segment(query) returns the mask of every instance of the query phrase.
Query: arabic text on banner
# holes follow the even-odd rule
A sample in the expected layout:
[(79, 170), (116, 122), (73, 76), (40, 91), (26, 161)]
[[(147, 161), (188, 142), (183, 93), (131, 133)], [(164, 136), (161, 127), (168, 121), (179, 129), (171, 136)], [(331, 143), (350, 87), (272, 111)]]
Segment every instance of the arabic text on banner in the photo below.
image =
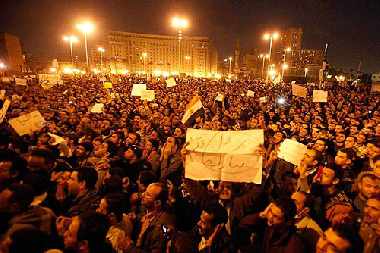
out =
[(36, 131), (40, 130), (44, 125), (44, 119), (40, 113), (39, 111), (34, 111), (32, 112), (24, 115), (18, 116), (20, 117), (9, 119), (9, 123), (15, 130), (20, 136), (27, 134), (31, 134)]
[(328, 91), (320, 90), (313, 90), (313, 102), (322, 102), (326, 103), (327, 101), (328, 95)]

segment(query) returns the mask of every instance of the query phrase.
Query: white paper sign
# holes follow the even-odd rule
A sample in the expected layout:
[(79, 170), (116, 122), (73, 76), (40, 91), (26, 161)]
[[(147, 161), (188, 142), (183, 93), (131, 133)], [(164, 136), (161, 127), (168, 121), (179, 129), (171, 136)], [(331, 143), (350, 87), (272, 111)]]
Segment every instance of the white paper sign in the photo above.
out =
[(373, 85), (372, 83), (371, 92), (380, 92), (380, 83), (374, 83)]
[(247, 96), (250, 97), (254, 97), (255, 93), (253, 91), (249, 90), (247, 92)]
[(199, 97), (195, 96), (196, 97), (193, 97), (189, 104), (188, 103), (187, 108), (181, 122), (184, 124), (187, 122), (192, 115), (203, 107), (201, 100), (200, 101)]
[(145, 90), (143, 91), (142, 91), (141, 95), (141, 99), (144, 100), (150, 101), (150, 102), (154, 100), (155, 98), (155, 91), (153, 90)]
[(297, 166), (299, 166), (301, 161), (303, 158), (307, 150), (307, 146), (294, 140), (290, 139), (285, 139), (280, 145), (278, 157)]
[(220, 93), (219, 92), (215, 99), (217, 101), (223, 102), (224, 98), (224, 95)]
[(177, 85), (177, 84), (174, 78), (172, 76), (170, 79), (169, 77), (166, 81), (166, 86), (169, 87), (173, 87)]
[(292, 94), (295, 96), (303, 97), (306, 98), (307, 96), (307, 88), (301, 86), (296, 84), (292, 84)]
[(186, 156), (185, 169), (185, 177), (195, 180), (217, 180), (235, 182), (243, 182), (261, 184), (262, 180), (262, 157), (251, 154), (242, 155), (220, 154), (213, 154), (205, 153), (191, 152)]
[(10, 100), (6, 99), (4, 103), (3, 102), (3, 106), (0, 110), (0, 123), (2, 123), (4, 119), (8, 109), (10, 105)]
[(9, 119), (9, 123), (15, 130), (20, 136), (27, 134), (31, 134), (36, 131), (41, 130), (39, 129), (43, 128), (45, 122), (43, 117), (42, 116), (39, 111), (34, 111), (32, 112), (24, 115), (18, 116), (20, 117)]
[(188, 143), (187, 149), (194, 152), (215, 153), (238, 154), (253, 154), (257, 149), (264, 141), (264, 135), (263, 130), (230, 131), (219, 131), (203, 130), (188, 128), (186, 135), (186, 143)]
[(90, 110), (90, 112), (95, 113), (102, 113), (104, 108), (104, 104), (102, 103), (95, 103), (95, 104)]
[(313, 90), (313, 102), (322, 102), (326, 103), (327, 101), (328, 95), (328, 91), (320, 90)]
[(3, 77), (2, 80), (2, 82), (6, 83), (10, 83), (12, 81), (10, 77)]
[(26, 86), (27, 84), (27, 79), (21, 78), (15, 78), (15, 84), (18, 85)]
[(264, 97), (260, 97), (259, 100), (260, 103), (266, 103), (267, 102), (267, 98), (265, 95)]
[(51, 144), (54, 145), (62, 143), (66, 140), (62, 137), (54, 134), (48, 133), (48, 135), (52, 138), (54, 138), (54, 143)]
[(138, 96), (140, 97), (142, 92), (146, 90), (146, 84), (133, 84), (132, 93), (131, 91), (131, 96)]

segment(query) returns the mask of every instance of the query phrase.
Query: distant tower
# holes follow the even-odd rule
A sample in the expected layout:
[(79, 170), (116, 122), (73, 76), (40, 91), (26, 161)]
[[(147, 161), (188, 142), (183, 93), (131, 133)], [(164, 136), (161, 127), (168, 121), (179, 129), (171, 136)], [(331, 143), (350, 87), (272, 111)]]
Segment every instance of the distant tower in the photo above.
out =
[(241, 40), (237, 39), (234, 51), (234, 72), (235, 74), (239, 74), (240, 72), (240, 41)]

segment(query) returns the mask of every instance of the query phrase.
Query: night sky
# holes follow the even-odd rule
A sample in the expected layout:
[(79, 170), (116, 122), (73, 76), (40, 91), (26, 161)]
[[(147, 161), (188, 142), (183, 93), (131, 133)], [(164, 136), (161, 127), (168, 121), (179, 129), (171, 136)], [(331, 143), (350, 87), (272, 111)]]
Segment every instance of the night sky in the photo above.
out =
[(18, 35), (21, 39), (25, 50), (30, 54), (48, 56), (52, 58), (67, 53), (67, 46), (62, 41), (62, 35), (75, 31), (74, 26), (77, 21), (88, 19), (96, 23), (97, 29), (90, 39), (90, 43), (101, 38), (105, 31), (112, 30), (146, 33), (175, 34), (174, 30), (170, 27), (170, 17), (176, 14), (184, 16), (190, 20), (191, 26), (184, 34), (208, 36), (215, 42), (220, 58), (231, 55), (236, 39), (240, 39), (242, 48), (246, 51), (254, 47), (260, 47), (264, 49), (265, 43), (258, 34), (258, 30), (264, 25), (270, 25), (276, 27), (298, 26), (304, 29), (303, 48), (323, 48), (326, 41), (330, 42), (329, 55), (329, 61), (336, 66), (347, 70), (351, 68), (356, 69), (360, 61), (364, 62), (361, 69), (368, 72), (380, 72), (380, 0), (228, 0), (73, 0), (0, 0), (0, 31), (5, 31)]

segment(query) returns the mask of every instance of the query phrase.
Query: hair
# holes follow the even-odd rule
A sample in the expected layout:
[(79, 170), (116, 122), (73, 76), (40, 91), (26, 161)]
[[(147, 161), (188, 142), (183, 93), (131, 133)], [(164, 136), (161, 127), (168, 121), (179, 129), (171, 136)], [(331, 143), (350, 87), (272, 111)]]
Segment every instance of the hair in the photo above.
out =
[(294, 202), (291, 198), (283, 196), (279, 198), (275, 200), (274, 199), (274, 204), (279, 207), (282, 211), (284, 215), (285, 222), (293, 221), (294, 218), (297, 213), (297, 210)]
[(333, 170), (335, 174), (335, 178), (339, 179), (339, 181), (341, 181), (343, 177), (343, 172), (332, 160), (328, 162), (327, 163), (324, 167)]
[(98, 174), (94, 167), (83, 167), (78, 169), (78, 181), (81, 182), (85, 181), (86, 187), (87, 189), (92, 190), (94, 189), (98, 179)]
[(36, 253), (42, 253), (46, 251), (49, 247), (49, 236), (45, 233), (36, 228), (32, 227), (27, 227), (19, 229), (12, 233), (10, 237), (12, 242), (9, 248), (9, 253), (31, 252)]
[(348, 250), (347, 249), (347, 253), (362, 252), (363, 248), (363, 242), (357, 233), (354, 225), (350, 223), (338, 223), (340, 224), (333, 225), (332, 228), (334, 232), (338, 234), (338, 236), (344, 239), (350, 243), (351, 244)]
[(31, 152), (31, 156), (35, 156), (44, 158), (46, 162), (46, 163), (50, 163), (54, 162), (55, 158), (52, 152), (48, 150), (44, 149), (36, 149)]
[(222, 207), (219, 203), (215, 202), (211, 202), (203, 209), (205, 212), (213, 216), (212, 224), (215, 226), (218, 224), (226, 223), (228, 220), (228, 214), (225, 208)]
[(88, 240), (89, 252), (99, 252), (98, 246), (104, 246), (107, 232), (108, 232), (109, 226), (108, 220), (106, 216), (102, 214), (91, 211), (87, 211), (79, 216), (80, 223), (78, 232), (77, 237), (78, 241), (83, 241)]
[(160, 187), (161, 189), (161, 190), (157, 197), (156, 196), (156, 200), (160, 200), (161, 201), (161, 205), (164, 206), (166, 205), (168, 198), (168, 190), (165, 184), (161, 183), (152, 183), (152, 184)]
[(105, 196), (105, 198), (107, 202), (108, 208), (107, 212), (110, 214), (114, 214), (118, 222), (119, 222), (122, 220), (123, 214), (125, 210), (125, 196), (121, 193), (110, 193)]
[(27, 162), (19, 156), (16, 152), (9, 150), (0, 150), (0, 161), (8, 161), (12, 162), (12, 165), (10, 169), (10, 173), (14, 175), (18, 175), (26, 171)]
[(33, 187), (34, 192), (36, 196), (40, 195), (48, 191), (49, 185), (49, 179), (47, 175), (40, 173), (28, 173), (24, 178), (24, 183), (29, 185)]
[(32, 202), (34, 198), (35, 195), (33, 187), (27, 184), (14, 184), (9, 187), (12, 193), (11, 202), (15, 202), (19, 204), (21, 211), (27, 210)]
[(373, 158), (373, 162), (376, 162), (380, 160), (380, 155), (378, 155)]
[(346, 154), (348, 159), (350, 159), (352, 162), (355, 156), (355, 153), (353, 149), (349, 148), (342, 148), (344, 149), (340, 149), (339, 151)]
[(139, 173), (139, 179), (140, 183), (146, 187), (150, 184), (156, 181), (156, 177), (154, 173), (153, 172), (148, 170), (144, 170)]

